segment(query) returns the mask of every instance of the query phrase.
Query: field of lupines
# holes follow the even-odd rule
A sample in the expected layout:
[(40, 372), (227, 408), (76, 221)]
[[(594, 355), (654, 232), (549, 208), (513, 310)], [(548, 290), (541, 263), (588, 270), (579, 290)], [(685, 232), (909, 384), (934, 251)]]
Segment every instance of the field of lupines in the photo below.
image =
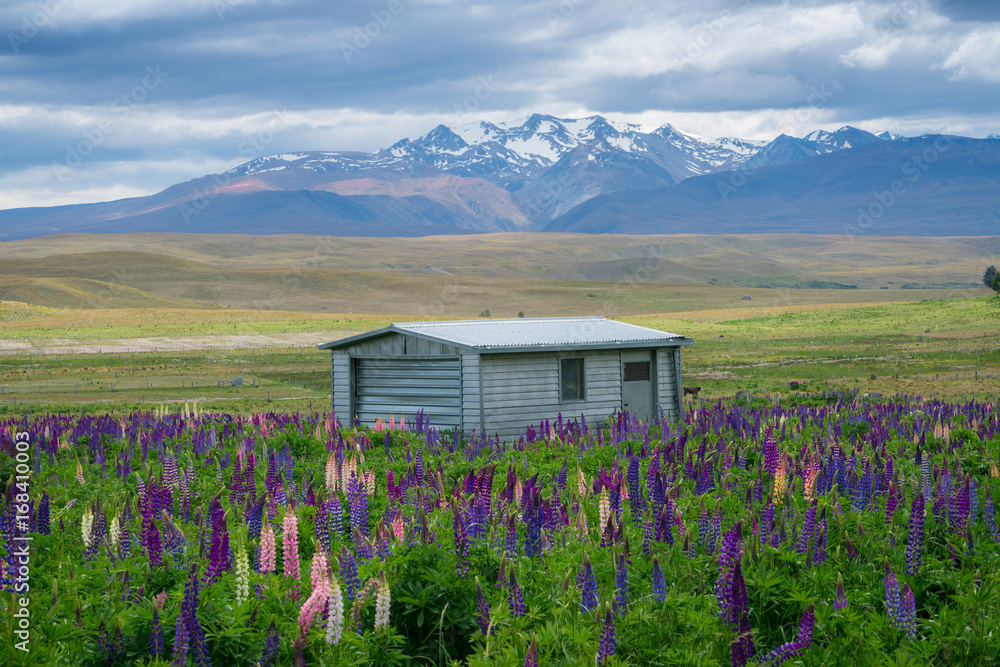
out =
[(0, 660), (7, 665), (329, 665), (374, 664), (561, 665), (996, 664), (1000, 655), (1000, 534), (995, 513), (1000, 424), (992, 403), (953, 404), (902, 398), (878, 401), (843, 394), (814, 405), (780, 405), (746, 397), (689, 410), (681, 424), (639, 423), (620, 413), (599, 424), (562, 416), (530, 427), (516, 443), (479, 436), (460, 442), (426, 427), (420, 415), (363, 429), (328, 414), (154, 414), (25, 417), (0, 423), (0, 533)]

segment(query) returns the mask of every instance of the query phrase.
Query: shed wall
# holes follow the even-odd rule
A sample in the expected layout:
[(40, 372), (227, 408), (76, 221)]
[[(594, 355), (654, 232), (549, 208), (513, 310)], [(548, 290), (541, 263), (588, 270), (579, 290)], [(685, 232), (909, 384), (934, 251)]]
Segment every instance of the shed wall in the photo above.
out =
[[(482, 376), (484, 429), (487, 434), (499, 433), (500, 437), (512, 437), (522, 433), (529, 423), (537, 423), (543, 419), (553, 420), (561, 412), (566, 420), (584, 414), (588, 422), (600, 420), (621, 407), (621, 363), (619, 350), (555, 354), (550, 352), (496, 355), (483, 355), (481, 365)], [(585, 401), (560, 401), (560, 358), (577, 358), (584, 357), (585, 387)]]
[(350, 355), (341, 353), (332, 353), (331, 358), (332, 409), (343, 424), (348, 424), (353, 418), (352, 391), (351, 365)]
[(679, 355), (679, 348), (675, 347), (657, 349), (657, 400), (659, 409), (661, 409), (668, 420), (675, 421), (680, 418), (680, 399), (681, 389), (679, 385), (680, 379), (679, 366), (677, 362)]

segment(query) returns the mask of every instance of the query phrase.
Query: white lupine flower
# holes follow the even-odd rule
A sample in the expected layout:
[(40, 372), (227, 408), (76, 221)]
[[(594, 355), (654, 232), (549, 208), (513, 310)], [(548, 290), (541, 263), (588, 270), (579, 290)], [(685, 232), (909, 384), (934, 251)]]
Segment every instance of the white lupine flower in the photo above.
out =
[(81, 530), (82, 532), (83, 542), (86, 549), (91, 547), (92, 529), (94, 521), (94, 515), (88, 506), (82, 518)]
[(389, 621), (390, 603), (390, 592), (385, 577), (384, 570), (380, 575), (380, 579), (377, 593), (374, 623), (376, 629), (387, 626)]
[(236, 601), (237, 605), (242, 605), (249, 597), (249, 576), (250, 568), (248, 558), (245, 547), (241, 542), (237, 549), (235, 566), (236, 580)]
[(343, 630), (344, 618), (344, 607), (342, 593), (336, 576), (331, 576), (331, 589), (328, 601), (328, 617), (326, 633), (326, 642), (330, 645), (339, 644)]
[(113, 549), (117, 550), (120, 534), (120, 526), (118, 517), (117, 516), (113, 518), (109, 528), (109, 538)]

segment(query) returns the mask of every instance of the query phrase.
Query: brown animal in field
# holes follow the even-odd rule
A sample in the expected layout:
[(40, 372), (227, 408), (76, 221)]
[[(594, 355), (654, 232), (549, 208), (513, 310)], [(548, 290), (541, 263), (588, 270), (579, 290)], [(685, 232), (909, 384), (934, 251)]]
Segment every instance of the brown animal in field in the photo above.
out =
[(689, 396), (697, 397), (701, 390), (701, 386), (697, 387), (683, 387), (683, 396)]

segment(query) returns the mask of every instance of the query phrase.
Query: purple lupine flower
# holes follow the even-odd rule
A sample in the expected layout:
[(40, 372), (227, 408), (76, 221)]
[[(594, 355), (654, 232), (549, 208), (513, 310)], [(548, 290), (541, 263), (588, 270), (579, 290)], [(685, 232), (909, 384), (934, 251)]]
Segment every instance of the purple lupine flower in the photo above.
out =
[(916, 638), (916, 618), (915, 599), (913, 594), (908, 585), (904, 583), (901, 595), (901, 622), (900, 629), (905, 631), (910, 638)]
[(732, 643), (731, 650), (731, 658), (733, 667), (742, 667), (755, 655), (755, 649), (751, 627), (749, 621), (749, 608), (745, 583), (742, 571), (741, 561), (737, 558), (729, 584), (729, 589), (726, 596), (731, 608), (735, 627), (737, 634)]
[(804, 613), (800, 622), (799, 634), (796, 640), (784, 643), (761, 658), (759, 662), (763, 667), (772, 667), (781, 664), (790, 658), (800, 654), (811, 646), (812, 636), (815, 620), (814, 605), (811, 604)]
[(517, 558), (517, 528), (516, 519), (514, 513), (510, 512), (507, 517), (504, 548), (506, 557), (513, 559)]
[(909, 533), (906, 555), (906, 573), (911, 576), (916, 576), (920, 569), (922, 552), (922, 545), (924, 534), (924, 515), (925, 505), (924, 496), (920, 493), (916, 493), (911, 507)]
[(348, 501), (350, 512), (350, 517), (352, 529), (357, 528), (360, 532), (362, 536), (367, 537), (369, 533), (367, 502), (365, 486), (361, 483), (353, 473), (348, 483)]
[(511, 614), (516, 617), (522, 617), (527, 611), (522, 591), (516, 577), (514, 565), (512, 565), (510, 571), (509, 579), (508, 583), (509, 587), (508, 595)]
[(465, 577), (468, 573), (470, 569), (469, 558), (469, 540), (467, 535), (465, 523), (458, 507), (457, 501), (452, 503), (453, 517), (453, 531), (456, 559), (457, 572), (460, 577)]
[(770, 428), (768, 428), (765, 436), (764, 451), (764, 471), (768, 474), (773, 475), (776, 473), (778, 465), (778, 451), (777, 442), (771, 432)]
[(539, 663), (537, 655), (537, 641), (535, 635), (533, 634), (526, 656), (524, 667), (539, 667)]
[(666, 597), (666, 591), (665, 578), (657, 557), (654, 556), (653, 561), (652, 586), (653, 590), (653, 597), (658, 601), (663, 602)]
[(725, 535), (718, 562), (718, 576), (716, 584), (716, 593), (720, 616), (725, 624), (732, 629), (736, 629), (738, 609), (734, 604), (731, 594), (732, 581), (740, 556), (742, 521), (738, 521)]
[(147, 548), (147, 555), (152, 566), (157, 567), (163, 564), (160, 540), (160, 535), (155, 523), (149, 515), (143, 515), (143, 540)]
[(849, 606), (844, 589), (842, 577), (840, 573), (838, 573), (836, 596), (833, 606), (835, 610), (839, 610), (847, 608)]
[(589, 612), (596, 608), (598, 604), (598, 586), (592, 565), (587, 554), (585, 552), (583, 568), (581, 570), (581, 587), (582, 591), (581, 604), (581, 612)]
[(277, 656), (279, 644), (279, 635), (274, 620), (272, 619), (268, 630), (262, 654), (257, 663), (260, 667), (272, 667)]
[(629, 578), (626, 557), (623, 553), (617, 557), (617, 563), (615, 579), (616, 583), (616, 602), (621, 611), (621, 614), (624, 615), (629, 602)]
[(164, 646), (162, 628), (158, 612), (158, 608), (154, 605), (152, 609), (152, 621), (149, 641), (150, 647), (150, 653), (155, 656), (161, 655), (164, 650)]
[(356, 561), (353, 555), (344, 545), (339, 558), (341, 572), (345, 585), (345, 593), (348, 600), (353, 600), (357, 591), (360, 589), (360, 583)]
[(478, 577), (475, 580), (477, 603), (477, 610), (479, 613), (478, 620), (481, 630), (484, 635), (490, 634), (490, 608), (481, 587)]
[(48, 491), (44, 491), (38, 507), (37, 528), (37, 532), (47, 535), (51, 533), (50, 512), (50, 501)]
[(660, 513), (655, 530), (655, 537), (657, 541), (666, 543), (670, 545), (674, 544), (674, 538), (672, 532), (672, 518), (670, 510), (670, 505), (668, 502), (663, 508)]
[(995, 519), (995, 515), (994, 506), (991, 494), (988, 489), (985, 490), (986, 500), (984, 504), (984, 519), (991, 533), (991, 536), (994, 542), (1000, 543), (1000, 530)]
[(827, 529), (826, 506), (820, 512), (820, 516), (816, 525), (816, 538), (814, 546), (813, 561), (816, 566), (821, 566), (826, 562), (827, 556)]
[(632, 456), (629, 462), (627, 474), (630, 512), (633, 524), (638, 525), (646, 508), (646, 503), (640, 482), (639, 469), (639, 458), (636, 456)]
[(606, 604), (604, 621), (600, 637), (599, 649), (597, 657), (598, 663), (602, 665), (606, 665), (608, 657), (614, 654), (616, 641), (615, 636), (614, 616), (610, 604)]
[(890, 619), (895, 627), (903, 627), (903, 622), (900, 587), (896, 576), (891, 569), (887, 559), (885, 564), (884, 587), (887, 612)]
[(806, 512), (803, 524), (803, 529), (796, 547), (796, 553), (805, 554), (814, 535), (816, 515), (817, 513), (817, 500), (813, 500)]

